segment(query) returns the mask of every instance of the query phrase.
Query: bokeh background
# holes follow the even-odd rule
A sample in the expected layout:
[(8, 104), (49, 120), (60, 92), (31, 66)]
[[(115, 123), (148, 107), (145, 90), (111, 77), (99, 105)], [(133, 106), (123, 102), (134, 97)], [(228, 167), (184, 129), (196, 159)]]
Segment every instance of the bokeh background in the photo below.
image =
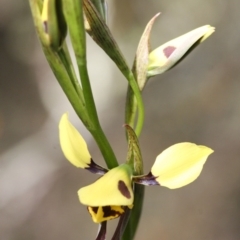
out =
[[(156, 47), (169, 40), (202, 25), (210, 24), (216, 27), (216, 32), (193, 52), (180, 64), (170, 71), (151, 80), (143, 94), (146, 110), (146, 120), (140, 140), (146, 173), (158, 154), (167, 147), (178, 142), (188, 141), (209, 146), (216, 152), (209, 158), (199, 179), (189, 186), (175, 190), (158, 187), (147, 187), (143, 213), (135, 240), (240, 240), (240, 63), (240, 2), (236, 0), (180, 0), (176, 1), (146, 0), (108, 0), (109, 8), (109, 25), (130, 66), (140, 37), (149, 19), (158, 12), (162, 13), (154, 25), (152, 36), (152, 46)], [(0, 240), (77, 240), (94, 239), (98, 227), (91, 220), (85, 207), (79, 204), (76, 191), (81, 187), (92, 182), (97, 177), (85, 171), (75, 168), (64, 159), (59, 145), (58, 134), (58, 122), (62, 114), (68, 110), (72, 122), (77, 126), (87, 141), (92, 155), (96, 162), (103, 163), (101, 155), (90, 135), (83, 127), (77, 118), (49, 68), (44, 57), (35, 33), (27, 1), (15, 1), (1, 0), (0, 17)], [(124, 107), (127, 84), (116, 67), (95, 44), (92, 40), (88, 38), (89, 70), (96, 102), (102, 125), (113, 147), (120, 162), (124, 162), (127, 148), (123, 129), (124, 117)], [(118, 221), (111, 221), (109, 225), (109, 239)]]

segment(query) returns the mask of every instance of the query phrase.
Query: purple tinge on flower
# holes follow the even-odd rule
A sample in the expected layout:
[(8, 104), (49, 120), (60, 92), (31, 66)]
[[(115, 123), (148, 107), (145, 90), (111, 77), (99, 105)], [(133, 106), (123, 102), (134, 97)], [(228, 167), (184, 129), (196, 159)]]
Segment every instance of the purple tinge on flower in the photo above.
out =
[(176, 47), (172, 46), (167, 46), (167, 47), (163, 49), (163, 52), (166, 58), (169, 58), (171, 55), (176, 49)]

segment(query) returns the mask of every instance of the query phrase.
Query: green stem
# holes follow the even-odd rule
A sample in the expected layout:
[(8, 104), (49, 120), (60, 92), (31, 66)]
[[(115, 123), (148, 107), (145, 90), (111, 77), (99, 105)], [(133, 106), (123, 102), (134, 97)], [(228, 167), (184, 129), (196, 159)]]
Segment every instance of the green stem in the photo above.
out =
[(135, 102), (133, 98), (133, 102), (130, 105), (131, 109), (129, 111), (133, 113), (130, 115), (129, 116), (132, 122), (130, 123), (127, 122), (127, 124), (132, 124), (132, 126), (134, 125), (134, 121), (137, 110), (138, 108), (138, 117), (136, 125), (135, 132), (137, 136), (140, 136), (143, 126), (144, 122), (144, 107), (142, 98), (140, 90), (136, 81), (131, 71), (128, 77), (129, 83), (132, 89), (132, 95), (134, 94), (134, 96), (136, 99), (136, 101)]
[(135, 99), (134, 94), (130, 85), (128, 85), (126, 100), (125, 111), (125, 122), (133, 128), (134, 128), (136, 115), (137, 111), (137, 106), (136, 97)]
[(72, 44), (77, 62), (78, 67), (83, 90), (83, 94), (86, 106), (87, 111), (92, 123), (92, 127), (88, 129), (91, 133), (96, 141), (100, 149), (108, 167), (111, 168), (118, 166), (117, 160), (111, 147), (100, 125), (93, 96), (87, 68), (86, 51), (86, 40), (84, 24), (83, 12), (82, 5), (83, 5), (82, 0), (64, 0), (64, 12), (65, 16), (68, 26)]
[(135, 184), (134, 195), (134, 201), (133, 203), (134, 207), (131, 211), (131, 213), (130, 218), (126, 227), (123, 235), (122, 240), (133, 240), (138, 227), (139, 221), (141, 217), (142, 210), (144, 197), (144, 186), (142, 185)]
[(84, 97), (89, 115), (92, 120), (94, 127), (95, 128), (89, 129), (89, 130), (93, 136), (97, 143), (105, 159), (107, 165), (109, 169), (113, 168), (119, 165), (118, 164), (118, 163), (115, 156), (113, 151), (101, 127), (98, 117), (93, 97), (90, 83), (86, 66), (86, 61), (85, 63), (84, 61), (79, 64), (78, 65), (81, 78), (81, 80), (83, 88)]

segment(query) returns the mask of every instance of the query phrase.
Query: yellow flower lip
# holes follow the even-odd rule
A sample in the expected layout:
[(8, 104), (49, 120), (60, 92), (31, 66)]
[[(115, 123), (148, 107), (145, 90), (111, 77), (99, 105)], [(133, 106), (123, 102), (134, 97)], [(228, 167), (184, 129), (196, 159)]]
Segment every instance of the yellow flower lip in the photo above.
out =
[(132, 171), (130, 166), (126, 164), (123, 164), (119, 166), (108, 171), (107, 173), (92, 184), (82, 188), (78, 191), (79, 199), (81, 203), (85, 205), (94, 207), (103, 206), (127, 206), (133, 204), (133, 195), (131, 178), (132, 174)]

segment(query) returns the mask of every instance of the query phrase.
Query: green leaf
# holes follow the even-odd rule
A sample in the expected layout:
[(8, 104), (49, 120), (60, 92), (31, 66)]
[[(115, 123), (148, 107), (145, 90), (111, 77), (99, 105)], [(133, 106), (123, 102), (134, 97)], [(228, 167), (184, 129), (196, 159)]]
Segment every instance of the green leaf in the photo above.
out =
[(54, 50), (48, 43), (46, 39), (45, 34), (42, 23), (41, 13), (42, 9), (42, 0), (30, 0), (30, 5), (35, 26), (38, 36), (42, 45), (43, 50), (46, 58), (54, 74), (63, 90), (73, 107), (79, 117), (82, 121), (86, 127), (90, 127), (92, 123), (86, 111), (84, 104), (78, 94), (73, 84), (68, 71), (65, 65), (70, 63), (66, 62), (62, 62), (62, 57), (60, 57), (59, 52)]
[(127, 79), (136, 98), (136, 102), (138, 107), (138, 117), (136, 125), (136, 131), (137, 135), (140, 135), (143, 126), (144, 118), (144, 108), (142, 99), (140, 91), (132, 72), (128, 66), (119, 48), (110, 31), (108, 27), (99, 15), (93, 4), (92, 4), (90, 0), (83, 0), (84, 6), (84, 12), (86, 16), (88, 23), (89, 23), (93, 40), (102, 48), (115, 63), (119, 69)]
[(106, 23), (107, 21), (107, 5), (106, 0), (91, 0), (91, 1), (97, 10), (98, 12)]

